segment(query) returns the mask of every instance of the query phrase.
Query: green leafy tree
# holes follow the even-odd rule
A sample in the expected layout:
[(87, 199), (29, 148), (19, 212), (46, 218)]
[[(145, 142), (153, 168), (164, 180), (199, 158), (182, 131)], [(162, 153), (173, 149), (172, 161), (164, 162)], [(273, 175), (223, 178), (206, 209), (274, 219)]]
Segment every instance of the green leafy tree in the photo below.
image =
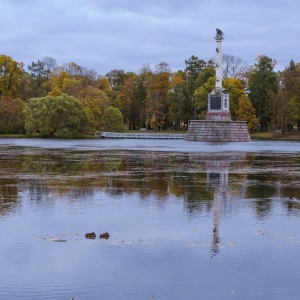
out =
[(28, 106), (25, 102), (18, 98), (17, 99), (13, 99), (7, 96), (1, 96), (0, 101), (0, 134), (8, 134), (25, 133), (25, 108)]
[(286, 98), (287, 103), (290, 107), (292, 111), (293, 119), (289, 122), (297, 125), (297, 129), (300, 130), (300, 63), (295, 63), (292, 59), (287, 67), (284, 71), (280, 72), (281, 80), (281, 86), (282, 92)]
[(243, 85), (242, 84), (241, 80), (240, 80), (236, 78), (226, 78), (224, 79), (223, 80), (223, 86), (228, 94), (229, 94), (230, 104), (230, 112), (233, 119), (235, 118), (237, 109), (238, 109), (238, 103), (239, 99), (244, 93)]
[(40, 60), (36, 61), (38, 62), (33, 62), (27, 67), (30, 72), (31, 79), (29, 83), (30, 88), (31, 92), (31, 97), (42, 97), (46, 95), (47, 94), (47, 90), (43, 87), (43, 85), (48, 79), (48, 71), (46, 70), (44, 62)]
[(190, 119), (194, 117), (195, 113), (197, 110), (194, 95), (196, 90), (202, 86), (208, 79), (215, 74), (212, 61), (206, 62), (204, 60), (200, 59), (196, 56), (192, 55), (188, 60), (185, 60), (185, 64), (186, 66), (184, 71), (186, 74), (186, 81), (187, 89), (185, 95), (185, 106), (188, 110), (185, 112), (187, 125)]
[(124, 132), (125, 130), (125, 128), (123, 118), (121, 111), (117, 108), (110, 106), (112, 107), (108, 107), (105, 111), (102, 119), (102, 123), (101, 130), (107, 132)]
[[(238, 100), (244, 92), (241, 80), (234, 78), (224, 78), (223, 81), (223, 86), (229, 96), (230, 102), (230, 111), (233, 118), (235, 118), (238, 107)], [(215, 76), (208, 78), (207, 82), (200, 87), (196, 90), (194, 95), (195, 99), (196, 108), (199, 115), (202, 119), (206, 116), (208, 101), (208, 96), (213, 90), (215, 86)]]
[(208, 107), (207, 108), (208, 102), (208, 96), (212, 91), (215, 86), (215, 77), (212, 77), (208, 79), (207, 82), (197, 89), (194, 94), (195, 102), (195, 104), (198, 116), (203, 119), (205, 117)]
[(168, 113), (170, 121), (173, 122), (175, 130), (180, 130), (182, 121), (188, 130), (188, 123), (191, 117), (191, 113), (193, 109), (190, 105), (191, 103), (189, 100), (189, 90), (188, 85), (186, 79), (186, 75), (184, 71), (175, 72), (171, 78), (169, 92), (168, 97), (169, 107), (169, 111)]
[(36, 61), (38, 62), (31, 62), (33, 63), (29, 66), (28, 67), (28, 71), (29, 69), (30, 73), (34, 80), (36, 80), (37, 84), (38, 87), (40, 88), (43, 82), (44, 82), (47, 80), (48, 70), (46, 70), (46, 67), (44, 62), (40, 60)]
[(260, 131), (267, 131), (268, 122), (270, 118), (269, 112), (268, 101), (269, 96), (271, 91), (276, 94), (278, 89), (277, 82), (277, 74), (274, 70), (275, 64), (276, 66), (276, 61), (262, 54), (257, 60), (257, 62), (252, 69), (248, 72), (249, 82), (249, 90), (250, 92), (249, 97), (256, 111), (257, 116), (260, 122)]
[(83, 104), (79, 100), (74, 97), (63, 94), (61, 96), (53, 97), (55, 96), (50, 96), (39, 98), (33, 98), (29, 100), (29, 109), (27, 110), (27, 114), (25, 126), (28, 135), (38, 132), (43, 137), (69, 138), (73, 138), (81, 136), (86, 133), (89, 125), (89, 119), (87, 114), (84, 109)]
[(209, 79), (210, 78), (215, 76), (215, 69), (212, 61), (208, 61), (207, 65), (198, 76), (196, 82), (196, 88), (198, 88), (205, 84)]
[[(51, 79), (54, 75), (54, 71), (57, 66), (56, 60), (54, 58), (50, 57), (45, 57), (41, 60), (36, 61), (38, 62), (32, 62), (28, 67), (28, 69), (30, 73), (31, 78), (31, 82), (29, 82), (31, 91), (31, 97), (29, 98), (37, 97), (41, 97), (46, 96), (47, 93), (50, 92), (51, 88), (51, 83), (49, 83), (49, 79)], [(22, 89), (22, 92), (24, 92), (24, 89)]]
[(197, 79), (198, 77), (203, 71), (206, 67), (207, 65), (205, 61), (201, 59), (200, 59), (196, 56), (192, 55), (188, 60), (185, 60), (185, 64), (186, 66), (185, 71), (187, 75), (189, 90), (190, 90), (190, 94), (193, 95), (195, 91), (199, 86), (197, 82)]

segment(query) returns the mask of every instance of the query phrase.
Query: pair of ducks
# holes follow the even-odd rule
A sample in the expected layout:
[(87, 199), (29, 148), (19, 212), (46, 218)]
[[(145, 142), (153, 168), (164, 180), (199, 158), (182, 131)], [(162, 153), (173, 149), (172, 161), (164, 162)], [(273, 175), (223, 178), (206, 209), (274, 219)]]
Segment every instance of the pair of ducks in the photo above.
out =
[[(85, 237), (89, 239), (95, 239), (96, 237), (96, 233), (94, 232), (90, 232), (92, 233), (87, 233), (86, 232)], [(110, 235), (108, 234), (110, 233), (107, 232), (100, 234), (99, 238), (104, 239), (108, 239)]]

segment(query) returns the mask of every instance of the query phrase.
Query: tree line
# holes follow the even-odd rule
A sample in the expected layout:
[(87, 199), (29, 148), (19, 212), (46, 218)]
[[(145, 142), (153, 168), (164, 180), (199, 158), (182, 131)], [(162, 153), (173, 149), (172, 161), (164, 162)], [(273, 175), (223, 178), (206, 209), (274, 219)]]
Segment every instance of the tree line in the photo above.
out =
[[(73, 62), (59, 66), (54, 58), (46, 57), (28, 66), (26, 71), (24, 64), (13, 60), (10, 56), (0, 55), (0, 133), (23, 133), (57, 137), (74, 137), (85, 134), (93, 134), (97, 131), (111, 131), (138, 130), (142, 128), (157, 130), (187, 130), (190, 119), (204, 119), (207, 109), (208, 95), (215, 86), (215, 62), (211, 60), (205, 61), (193, 55), (185, 61), (185, 69), (172, 72), (167, 62), (161, 62), (151, 69), (149, 65), (143, 65), (137, 73), (116, 69), (112, 70), (103, 76), (98, 74), (95, 70), (80, 66)], [(300, 129), (300, 64), (291, 60), (288, 66), (282, 71), (275, 71), (276, 60), (263, 55), (258, 57), (255, 63), (249, 66), (244, 60), (228, 54), (223, 54), (223, 86), (230, 97), (230, 111), (233, 120), (245, 120), (249, 130), (267, 131), (272, 130), (290, 131), (294, 128)]]

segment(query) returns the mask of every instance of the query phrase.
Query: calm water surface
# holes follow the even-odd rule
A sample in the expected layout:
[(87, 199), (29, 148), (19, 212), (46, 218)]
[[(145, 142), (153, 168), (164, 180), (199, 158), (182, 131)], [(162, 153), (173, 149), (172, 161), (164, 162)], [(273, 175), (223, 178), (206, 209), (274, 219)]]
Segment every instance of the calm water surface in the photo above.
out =
[[(72, 140), (0, 139), (0, 299), (280, 299), (300, 299), (300, 142), (261, 142), (214, 144), (181, 141), (139, 140)], [(97, 235), (96, 239), (86, 239), (85, 234), (94, 231)], [(110, 239), (100, 239), (99, 234), (109, 231)]]

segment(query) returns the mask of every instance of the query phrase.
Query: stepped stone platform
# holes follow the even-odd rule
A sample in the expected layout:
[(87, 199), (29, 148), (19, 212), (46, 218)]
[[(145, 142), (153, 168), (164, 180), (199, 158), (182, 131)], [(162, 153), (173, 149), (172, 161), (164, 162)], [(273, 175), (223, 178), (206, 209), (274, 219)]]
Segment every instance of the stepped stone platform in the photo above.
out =
[(227, 121), (205, 120), (191, 120), (190, 122), (188, 131), (185, 137), (185, 140), (190, 141), (220, 142), (247, 142), (251, 141), (251, 139), (245, 121)]

